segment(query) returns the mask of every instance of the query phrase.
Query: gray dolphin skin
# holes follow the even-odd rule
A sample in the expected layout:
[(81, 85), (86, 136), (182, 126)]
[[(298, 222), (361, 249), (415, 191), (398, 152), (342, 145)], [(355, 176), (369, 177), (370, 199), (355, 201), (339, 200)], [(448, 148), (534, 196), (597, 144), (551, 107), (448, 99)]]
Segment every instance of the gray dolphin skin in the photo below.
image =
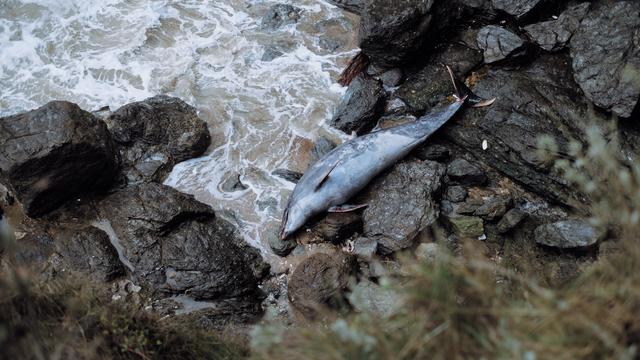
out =
[(311, 166), (297, 184), (290, 198), (284, 213), (280, 234), (281, 239), (285, 239), (297, 231), (311, 218), (327, 211), (334, 212), (344, 212), (361, 208), (367, 205), (346, 205), (349, 199), (366, 187), (372, 179), (404, 157), (441, 127), (466, 105), (477, 107), (490, 105), (495, 99), (483, 100), (472, 93), (463, 83), (456, 79), (448, 67), (456, 92), (456, 101), (439, 110), (419, 118), (413, 122), (375, 132), (348, 140), (327, 154), (320, 160)]

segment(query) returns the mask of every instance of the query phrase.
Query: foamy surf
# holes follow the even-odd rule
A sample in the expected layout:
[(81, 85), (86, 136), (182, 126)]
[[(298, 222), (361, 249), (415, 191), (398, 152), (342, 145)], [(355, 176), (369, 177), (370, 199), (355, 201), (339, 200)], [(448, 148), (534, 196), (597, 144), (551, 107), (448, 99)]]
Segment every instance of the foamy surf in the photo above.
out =
[[(288, 1), (134, 1), (112, 0), (108, 1), (52, 0), (22, 1), (8, 0), (0, 8), (0, 116), (34, 108), (54, 99), (72, 100), (89, 111), (107, 105), (113, 108), (158, 94), (177, 96), (198, 108), (200, 116), (209, 123), (213, 139), (212, 147), (205, 157), (178, 164), (165, 183), (195, 196), (200, 200), (213, 206), (219, 214), (237, 223), (246, 240), (267, 254), (266, 237), (277, 228), (286, 199), (294, 184), (270, 175), (275, 168), (290, 167), (295, 159), (288, 155), (298, 137), (314, 138), (319, 132), (332, 133), (323, 124), (331, 115), (344, 90), (333, 81), (344, 63), (352, 54), (353, 22), (338, 9), (319, 0), (289, 1), (303, 10), (300, 20), (274, 31), (264, 30), (261, 26), (262, 17), (271, 5)], [(323, 22), (330, 19), (344, 29), (331, 37), (343, 45), (336, 51), (323, 49), (318, 39), (324, 33)], [(266, 48), (276, 45), (283, 54), (270, 61), (262, 61)], [(221, 185), (230, 178), (238, 176), (244, 186), (230, 191)]]

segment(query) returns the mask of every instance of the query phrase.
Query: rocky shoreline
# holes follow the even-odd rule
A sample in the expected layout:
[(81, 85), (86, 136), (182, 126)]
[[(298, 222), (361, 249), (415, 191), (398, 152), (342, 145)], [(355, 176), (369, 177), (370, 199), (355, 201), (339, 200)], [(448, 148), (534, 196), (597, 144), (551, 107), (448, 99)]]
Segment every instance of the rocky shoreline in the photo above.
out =
[[(362, 18), (358, 41), (369, 65), (353, 80), (329, 124), (346, 133), (364, 133), (415, 119), (447, 101), (453, 90), (442, 64), (448, 64), (471, 84), (479, 96), (499, 99), (491, 108), (466, 110), (407, 158), (372, 182), (358, 197), (358, 203), (368, 203), (366, 210), (318, 218), (296, 237), (282, 242), (274, 232), (268, 244), (286, 265), (270, 270), (257, 250), (242, 241), (233, 225), (217, 216), (210, 207), (161, 183), (177, 163), (203, 155), (211, 141), (207, 127), (191, 106), (176, 98), (158, 96), (111, 111), (88, 112), (69, 102), (51, 102), (38, 109), (0, 119), (0, 184), (0, 208), (16, 234), (16, 249), (1, 258), (2, 263), (34, 268), (46, 280), (74, 271), (113, 286), (114, 299), (124, 297), (166, 314), (176, 313), (182, 295), (209, 304), (195, 313), (206, 326), (222, 327), (259, 321), (266, 307), (274, 306), (285, 320), (315, 317), (323, 307), (361, 309), (362, 304), (374, 304), (373, 311), (383, 314), (393, 311), (395, 299), (377, 283), (398, 268), (400, 255), (410, 253), (429, 262), (441, 246), (459, 254), (463, 241), (475, 241), (494, 262), (555, 288), (567, 283), (600, 257), (615, 251), (615, 236), (587, 221), (589, 196), (576, 190), (538, 153), (540, 135), (553, 137), (559, 154), (568, 154), (571, 140), (587, 143), (586, 126), (608, 129), (614, 116), (620, 119), (621, 158), (637, 162), (639, 131), (633, 121), (639, 115), (640, 86), (632, 73), (640, 68), (640, 4), (631, 1), (555, 2), (541, 0), (407, 1), (376, 0), (372, 1), (331, 1)], [(277, 5), (265, 16), (264, 28), (297, 22), (301, 10), (289, 5)], [(294, 155), (313, 162), (336, 145), (322, 138)], [(304, 169), (274, 169), (275, 174), (295, 183)]]

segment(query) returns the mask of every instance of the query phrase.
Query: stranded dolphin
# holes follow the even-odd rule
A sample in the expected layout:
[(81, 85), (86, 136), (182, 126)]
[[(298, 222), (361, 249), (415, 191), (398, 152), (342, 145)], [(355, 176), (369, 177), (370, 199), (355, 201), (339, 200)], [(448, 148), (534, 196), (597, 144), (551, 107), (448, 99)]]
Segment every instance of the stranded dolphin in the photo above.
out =
[(363, 189), (372, 179), (404, 157), (443, 125), (465, 106), (481, 107), (491, 105), (496, 99), (485, 100), (472, 93), (462, 82), (455, 78), (450, 68), (447, 67), (456, 91), (455, 101), (442, 109), (424, 116), (413, 122), (371, 133), (345, 142), (327, 154), (320, 160), (310, 167), (297, 184), (285, 209), (280, 234), (283, 240), (298, 230), (311, 218), (324, 212), (343, 212), (355, 210), (367, 205), (345, 205), (349, 199)]

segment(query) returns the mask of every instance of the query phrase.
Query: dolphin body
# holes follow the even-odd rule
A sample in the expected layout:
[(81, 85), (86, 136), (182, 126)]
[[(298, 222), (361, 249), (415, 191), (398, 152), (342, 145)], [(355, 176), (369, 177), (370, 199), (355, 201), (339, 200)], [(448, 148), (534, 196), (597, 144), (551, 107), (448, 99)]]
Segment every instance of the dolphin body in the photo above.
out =
[(455, 101), (439, 110), (419, 118), (413, 122), (382, 130), (348, 140), (330, 152), (310, 167), (296, 185), (284, 213), (280, 234), (281, 239), (285, 239), (299, 229), (311, 218), (325, 212), (343, 212), (355, 210), (367, 205), (346, 205), (350, 198), (366, 187), (372, 179), (404, 157), (441, 127), (466, 105), (477, 107), (491, 105), (496, 99), (486, 100), (477, 97), (460, 81), (454, 77), (452, 71), (447, 67), (456, 90)]

